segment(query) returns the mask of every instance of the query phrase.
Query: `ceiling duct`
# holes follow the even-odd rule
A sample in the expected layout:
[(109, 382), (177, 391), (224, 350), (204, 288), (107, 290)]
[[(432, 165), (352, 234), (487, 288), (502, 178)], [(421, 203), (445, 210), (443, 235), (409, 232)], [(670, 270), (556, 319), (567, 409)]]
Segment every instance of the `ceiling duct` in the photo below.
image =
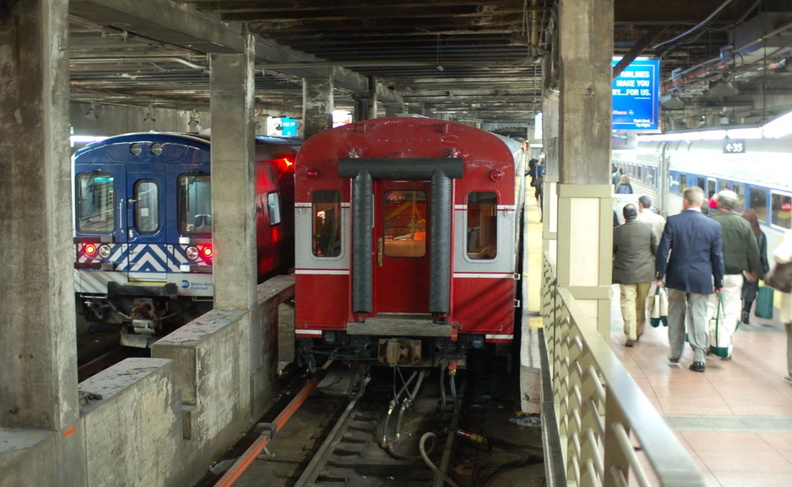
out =
[(663, 96), (660, 99), (661, 106), (666, 109), (681, 109), (685, 107), (685, 102), (679, 97), (679, 90), (673, 89), (669, 95)]
[(736, 95), (738, 91), (734, 86), (730, 80), (730, 76), (725, 74), (722, 78), (709, 82), (708, 86), (708, 90), (711, 95), (720, 96), (724, 97)]
[(736, 27), (730, 35), (731, 45), (737, 50), (730, 53), (744, 64), (749, 64), (760, 60), (772, 54), (782, 54), (776, 51), (781, 47), (785, 51), (789, 50), (789, 44), (792, 39), (792, 12), (762, 12)]

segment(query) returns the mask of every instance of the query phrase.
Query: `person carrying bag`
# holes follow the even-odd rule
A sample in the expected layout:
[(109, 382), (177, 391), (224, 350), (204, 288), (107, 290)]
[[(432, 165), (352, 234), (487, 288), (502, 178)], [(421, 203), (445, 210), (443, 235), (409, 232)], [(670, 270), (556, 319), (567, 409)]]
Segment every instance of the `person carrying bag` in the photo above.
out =
[(656, 287), (654, 295), (652, 295), (650, 305), (650, 322), (653, 327), (659, 327), (662, 322), (662, 326), (668, 326), (668, 304), (667, 293), (665, 288)]
[(731, 355), (731, 349), (732, 345), (731, 341), (732, 335), (723, 332), (725, 315), (722, 293), (716, 293), (718, 302), (715, 315), (710, 319), (709, 326), (709, 352), (727, 360)]
[(773, 319), (774, 296), (774, 292), (773, 288), (768, 286), (765, 281), (765, 285), (759, 287), (757, 293), (757, 297), (754, 311), (754, 315), (760, 318), (769, 319)]

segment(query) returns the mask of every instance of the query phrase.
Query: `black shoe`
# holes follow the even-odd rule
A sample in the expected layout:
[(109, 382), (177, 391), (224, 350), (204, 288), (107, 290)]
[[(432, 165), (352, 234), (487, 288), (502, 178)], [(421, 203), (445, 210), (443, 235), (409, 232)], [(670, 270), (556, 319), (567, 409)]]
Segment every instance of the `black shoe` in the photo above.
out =
[(631, 340), (627, 340), (625, 344), (626, 347), (633, 347), (635, 342), (636, 341)]
[(750, 315), (749, 311), (743, 310), (742, 313), (741, 319), (742, 323), (747, 325), (750, 324), (749, 321)]
[(678, 364), (679, 362), (679, 358), (669, 358), (669, 362), (672, 364)]
[(701, 373), (705, 372), (705, 366), (704, 362), (694, 362), (690, 365), (689, 370), (696, 372), (701, 372)]

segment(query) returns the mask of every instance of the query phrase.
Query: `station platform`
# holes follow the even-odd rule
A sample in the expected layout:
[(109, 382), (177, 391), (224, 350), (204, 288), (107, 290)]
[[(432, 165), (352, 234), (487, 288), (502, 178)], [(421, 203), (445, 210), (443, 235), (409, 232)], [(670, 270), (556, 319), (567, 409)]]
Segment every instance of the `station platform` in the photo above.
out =
[[(718, 487), (754, 487), (789, 486), (792, 481), (792, 386), (783, 381), (786, 374), (786, 339), (783, 325), (777, 320), (765, 320), (751, 316), (751, 325), (741, 325), (735, 335), (732, 361), (723, 361), (712, 355), (708, 356), (706, 373), (698, 373), (687, 370), (694, 354), (688, 345), (678, 365), (668, 362), (669, 349), (667, 327), (652, 328), (648, 322), (640, 341), (630, 348), (626, 347), (620, 309), (618, 284), (612, 287), (610, 348), (660, 415), (666, 422), (702, 473), (707, 486)], [(530, 197), (527, 206), (529, 266), (525, 276), (534, 290), (541, 282), (541, 227), (537, 204)], [(534, 293), (529, 300), (529, 310), (539, 310)]]
[(614, 287), (611, 311), (612, 323), (610, 344), (613, 352), (621, 361), (642, 391), (669, 425), (701, 470), (708, 486), (730, 487), (734, 486), (751, 487), (789, 486), (792, 481), (792, 386), (782, 380), (786, 373), (786, 339), (783, 325), (776, 321), (759, 319), (752, 316), (750, 325), (740, 325), (734, 337), (733, 359), (728, 361), (709, 355), (704, 374), (687, 370), (693, 358), (693, 351), (687, 346), (678, 365), (668, 362), (669, 350), (667, 328), (647, 326), (640, 340), (631, 348), (626, 347), (620, 310), (618, 285)]

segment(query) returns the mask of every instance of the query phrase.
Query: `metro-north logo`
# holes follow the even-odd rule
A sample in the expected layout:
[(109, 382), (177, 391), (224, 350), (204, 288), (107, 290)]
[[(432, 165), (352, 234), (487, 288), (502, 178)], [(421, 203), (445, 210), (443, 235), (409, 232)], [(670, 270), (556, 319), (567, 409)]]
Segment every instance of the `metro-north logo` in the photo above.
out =
[(181, 285), (182, 289), (188, 289), (190, 286), (190, 282), (186, 280), (182, 280)]

